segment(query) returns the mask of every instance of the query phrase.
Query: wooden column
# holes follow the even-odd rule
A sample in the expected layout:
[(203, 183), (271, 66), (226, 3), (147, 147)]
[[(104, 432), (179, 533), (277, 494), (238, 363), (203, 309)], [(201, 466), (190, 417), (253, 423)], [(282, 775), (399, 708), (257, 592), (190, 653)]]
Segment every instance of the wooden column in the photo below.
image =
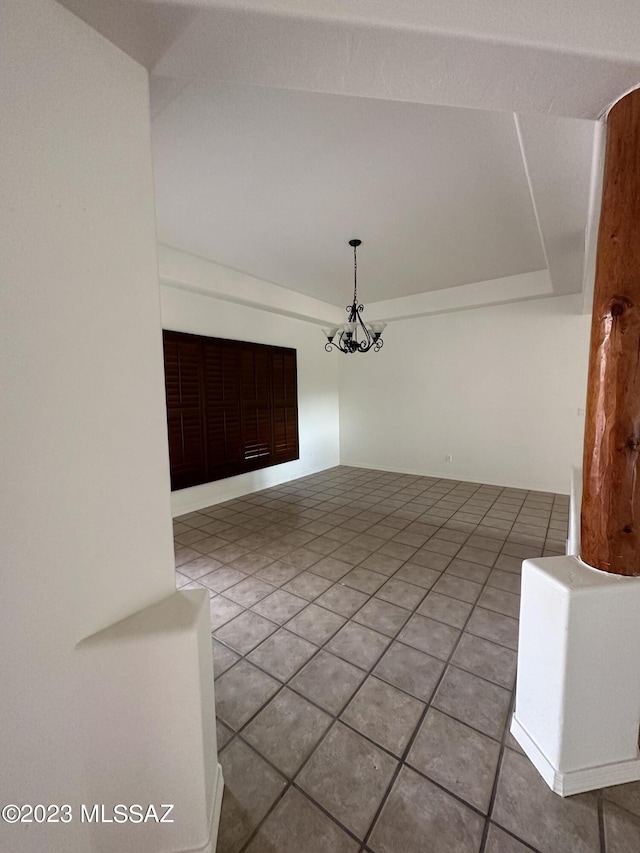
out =
[(599, 229), (590, 354), (583, 469), (583, 493), (581, 523), (581, 557), (584, 562), (603, 571), (625, 575), (640, 575), (640, 91), (634, 91), (616, 104), (609, 113), (601, 217)]

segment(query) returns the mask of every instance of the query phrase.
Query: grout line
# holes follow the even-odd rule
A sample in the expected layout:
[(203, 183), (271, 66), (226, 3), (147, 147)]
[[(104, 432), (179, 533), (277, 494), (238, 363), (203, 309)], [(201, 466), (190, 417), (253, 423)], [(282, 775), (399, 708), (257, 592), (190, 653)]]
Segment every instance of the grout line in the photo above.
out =
[(604, 819), (604, 798), (601, 789), (598, 793), (598, 822), (600, 846), (600, 853), (606, 853), (606, 837)]
[[(502, 825), (494, 821), (487, 819), (487, 824), (489, 828), (492, 823), (508, 836), (522, 846), (527, 851), (531, 851), (531, 853), (543, 853), (539, 849), (534, 847), (524, 840)], [(478, 853), (484, 853), (485, 848), (481, 847)], [(486, 847), (486, 841), (483, 836), (483, 840)], [(487, 829), (487, 835), (488, 833), (488, 828)]]
[(479, 853), (484, 853), (491, 821), (491, 816), (494, 808), (500, 776), (501, 775), (503, 758), (506, 747), (505, 740), (514, 704), (514, 697), (512, 696), (506, 720), (501, 744), (492, 787), (488, 809), (483, 829), (483, 833)]

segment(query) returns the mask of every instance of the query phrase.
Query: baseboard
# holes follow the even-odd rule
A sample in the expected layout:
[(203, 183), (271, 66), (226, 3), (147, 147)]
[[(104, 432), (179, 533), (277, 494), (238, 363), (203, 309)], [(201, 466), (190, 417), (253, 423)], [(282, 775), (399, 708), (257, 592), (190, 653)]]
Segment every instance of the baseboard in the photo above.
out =
[(218, 762), (213, 801), (212, 815), (210, 822), (210, 831), (209, 835), (210, 845), (209, 849), (211, 853), (215, 853), (216, 849), (224, 790), (224, 779), (221, 765)]
[(552, 494), (570, 495), (568, 487), (561, 489), (551, 488), (538, 484), (531, 484), (525, 485), (503, 481), (499, 482), (488, 479), (480, 479), (455, 474), (451, 471), (445, 472), (420, 470), (416, 468), (408, 469), (386, 465), (382, 466), (361, 462), (340, 460), (340, 466), (350, 467), (385, 472), (428, 477), (436, 479), (453, 480), (457, 482), (464, 482), (482, 485), (487, 485), (524, 491), (537, 491)]
[(218, 762), (215, 783), (214, 793), (212, 799), (212, 810), (209, 819), (209, 833), (206, 841), (203, 845), (196, 848), (183, 849), (178, 853), (216, 853), (217, 842), (221, 812), (222, 800), (224, 789), (224, 780), (221, 766)]
[[(174, 518), (212, 506), (230, 501), (248, 495), (274, 488), (287, 483), (293, 482), (302, 478), (338, 467), (339, 463), (321, 467), (313, 467), (297, 473), (293, 476), (284, 475), (280, 478), (276, 478), (268, 484), (260, 483), (239, 485), (235, 488), (231, 488), (226, 494), (216, 496), (204, 495), (182, 503), (177, 500), (172, 499), (171, 513)], [(171, 494), (180, 494), (180, 491), (189, 491), (185, 489)], [(201, 486), (189, 487), (196, 489)], [(248, 475), (243, 474), (238, 476), (243, 477)], [(258, 469), (262, 471), (271, 469)]]
[(525, 491), (539, 491), (557, 494), (569, 494), (563, 490), (551, 489), (535, 484), (524, 485), (512, 483), (498, 482), (488, 479), (480, 480), (468, 477), (456, 476), (450, 471), (427, 471), (414, 468), (408, 469), (385, 465), (381, 466), (358, 462), (342, 460), (331, 465), (320, 467), (311, 467), (297, 473), (293, 477), (286, 475), (268, 484), (239, 485), (222, 495), (215, 496), (207, 495), (188, 500), (183, 503), (176, 500), (172, 501), (172, 516), (176, 518), (182, 515), (262, 491), (337, 467), (350, 467), (359, 469), (393, 473), (472, 483), (480, 485), (488, 485), (504, 488), (510, 488)]
[(565, 772), (558, 771), (551, 763), (514, 714), (511, 722), (510, 731), (549, 787), (556, 793), (563, 797), (629, 782), (640, 780), (640, 756), (630, 760)]

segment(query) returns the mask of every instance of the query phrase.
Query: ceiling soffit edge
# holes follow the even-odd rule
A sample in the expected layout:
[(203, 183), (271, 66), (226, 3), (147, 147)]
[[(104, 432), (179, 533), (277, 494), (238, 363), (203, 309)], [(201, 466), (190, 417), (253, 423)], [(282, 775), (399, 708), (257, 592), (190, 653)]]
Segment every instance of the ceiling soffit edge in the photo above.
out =
[[(342, 323), (344, 311), (336, 307), (288, 290), (210, 261), (164, 246), (160, 246), (160, 284), (164, 286), (320, 325)], [(473, 309), (507, 303), (555, 296), (547, 269), (534, 272), (512, 276), (372, 303), (365, 306), (365, 321), (398, 321), (424, 316)]]

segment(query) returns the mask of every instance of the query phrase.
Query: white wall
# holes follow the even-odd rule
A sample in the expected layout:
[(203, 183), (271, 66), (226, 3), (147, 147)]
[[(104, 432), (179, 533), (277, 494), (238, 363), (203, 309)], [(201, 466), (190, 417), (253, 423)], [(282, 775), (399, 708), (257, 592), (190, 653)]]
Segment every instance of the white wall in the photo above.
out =
[[(590, 317), (579, 314), (580, 297), (566, 296), (392, 322), (384, 332), (385, 345), (380, 353), (344, 359), (341, 370), (340, 399), (341, 463), (525, 488), (570, 493), (571, 465), (581, 464), (584, 418), (577, 413), (585, 404)], [(452, 463), (445, 463), (445, 454), (453, 455)]]
[[(0, 715), (0, 799), (4, 803), (80, 803), (86, 790), (84, 775), (99, 781), (102, 768), (80, 752), (77, 735), (83, 708), (90, 702), (78, 677), (76, 643), (100, 629), (174, 593), (172, 542), (148, 106), (148, 78), (144, 69), (52, 0), (3, 0), (0, 55), (3, 143), (0, 150), (2, 242), (1, 334), (3, 472), (0, 508), (2, 553)], [(107, 843), (78, 821), (70, 825), (0, 825), (1, 850), (78, 853), (122, 849), (122, 841)], [(109, 691), (112, 710), (120, 712), (127, 698)], [(93, 738), (104, 739), (108, 734), (97, 728)]]
[[(164, 285), (161, 289), (161, 310), (163, 327), (172, 330), (295, 348), (297, 352), (300, 459), (295, 461), (172, 493), (172, 512), (176, 515), (258, 490), (339, 464), (339, 356), (324, 352), (324, 338), (318, 326), (308, 322)], [(216, 264), (208, 264), (211, 274), (216, 275)], [(224, 275), (224, 268), (220, 268), (220, 275)]]

